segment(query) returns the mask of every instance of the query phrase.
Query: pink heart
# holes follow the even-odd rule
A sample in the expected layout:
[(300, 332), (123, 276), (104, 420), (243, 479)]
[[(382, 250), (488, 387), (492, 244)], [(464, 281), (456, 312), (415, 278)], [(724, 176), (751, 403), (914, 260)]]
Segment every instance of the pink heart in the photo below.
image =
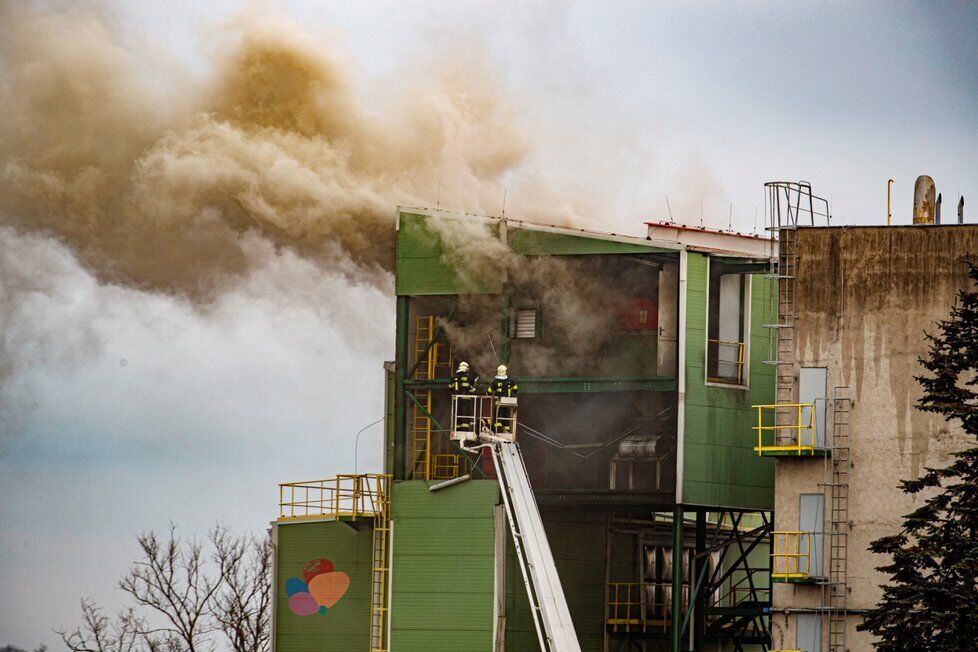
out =
[(309, 592), (319, 604), (330, 608), (344, 595), (348, 588), (350, 583), (349, 577), (346, 573), (335, 571), (317, 575), (309, 582), (308, 586)]

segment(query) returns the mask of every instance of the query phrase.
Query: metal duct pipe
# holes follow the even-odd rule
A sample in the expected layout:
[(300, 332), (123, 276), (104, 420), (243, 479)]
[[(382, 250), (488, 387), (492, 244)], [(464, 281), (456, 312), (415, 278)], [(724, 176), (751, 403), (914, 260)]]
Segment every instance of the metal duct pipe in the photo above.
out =
[(894, 179), (890, 178), (887, 182), (887, 219), (886, 224), (889, 225), (891, 224), (891, 189)]
[(429, 492), (435, 492), (467, 481), (471, 479), (471, 474), (466, 474), (435, 485), (432, 485), (428, 487)]
[(913, 224), (934, 224), (936, 211), (936, 188), (933, 180), (930, 176), (922, 175), (917, 178), (915, 185), (913, 219)]

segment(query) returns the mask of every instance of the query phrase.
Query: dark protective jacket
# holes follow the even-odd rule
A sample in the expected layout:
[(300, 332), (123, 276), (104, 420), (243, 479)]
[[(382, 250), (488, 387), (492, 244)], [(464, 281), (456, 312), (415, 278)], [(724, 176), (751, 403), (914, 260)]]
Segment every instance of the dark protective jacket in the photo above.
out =
[(475, 385), (476, 378), (468, 371), (457, 371), (451, 380), (449, 386), (453, 395), (465, 395), (474, 394), (476, 390)]
[(490, 382), (485, 392), (489, 395), (500, 397), (509, 397), (516, 396), (519, 388), (518, 384), (511, 378), (503, 378), (495, 377)]

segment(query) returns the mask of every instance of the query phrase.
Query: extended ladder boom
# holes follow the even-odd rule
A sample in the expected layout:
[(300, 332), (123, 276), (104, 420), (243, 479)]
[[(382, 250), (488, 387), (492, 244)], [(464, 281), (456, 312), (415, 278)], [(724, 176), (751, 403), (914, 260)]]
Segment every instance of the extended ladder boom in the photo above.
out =
[(542, 652), (580, 652), (580, 647), (566, 601), (543, 524), (518, 445), (509, 441), (492, 444), (493, 458), (516, 550), (527, 591)]

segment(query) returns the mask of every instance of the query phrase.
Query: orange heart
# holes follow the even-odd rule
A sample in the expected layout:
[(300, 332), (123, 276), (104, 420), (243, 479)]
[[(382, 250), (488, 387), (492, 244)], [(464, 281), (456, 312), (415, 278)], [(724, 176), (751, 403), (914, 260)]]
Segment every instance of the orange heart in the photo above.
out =
[(309, 592), (319, 604), (330, 608), (344, 595), (348, 588), (350, 583), (350, 578), (346, 573), (335, 571), (317, 575), (309, 581), (308, 588)]

